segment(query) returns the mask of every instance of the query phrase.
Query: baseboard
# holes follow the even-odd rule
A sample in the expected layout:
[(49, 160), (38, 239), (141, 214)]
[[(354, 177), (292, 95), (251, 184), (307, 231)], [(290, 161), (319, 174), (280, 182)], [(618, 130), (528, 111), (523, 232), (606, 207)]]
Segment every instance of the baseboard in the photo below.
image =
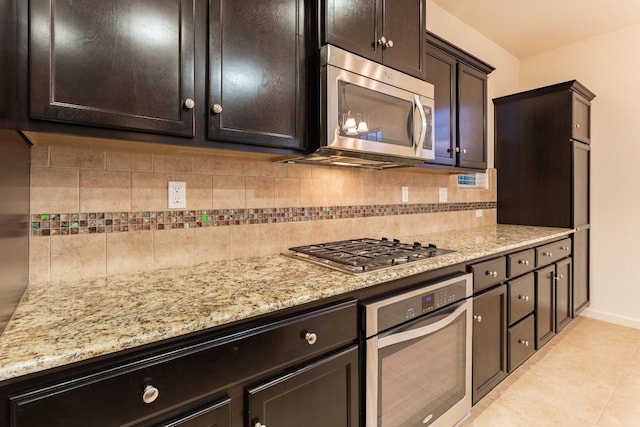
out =
[(613, 315), (609, 313), (598, 311), (591, 308), (587, 308), (579, 314), (586, 317), (587, 317), (612, 323), (637, 329), (640, 329), (640, 320), (628, 318), (620, 316)]

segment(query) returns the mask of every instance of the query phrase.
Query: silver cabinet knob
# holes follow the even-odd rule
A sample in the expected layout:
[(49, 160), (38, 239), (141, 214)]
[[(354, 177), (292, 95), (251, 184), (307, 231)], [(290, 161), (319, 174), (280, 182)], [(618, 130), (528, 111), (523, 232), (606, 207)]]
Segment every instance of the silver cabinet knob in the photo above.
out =
[(214, 104), (211, 109), (212, 113), (216, 114), (220, 114), (221, 113), (223, 109), (221, 105), (219, 104)]
[(254, 426), (255, 427), (266, 427), (266, 425), (259, 423), (261, 422), (256, 422)]
[(580, 128), (580, 124), (579, 123), (575, 125), (576, 128)]
[(482, 321), (482, 316), (480, 315), (474, 315), (473, 318), (475, 320), (479, 323), (483, 322)]
[(553, 257), (552, 256), (554, 255), (550, 252), (543, 252), (543, 256)]
[(564, 251), (569, 251), (570, 249), (570, 248), (565, 246), (561, 246), (559, 249), (559, 250)]
[(462, 152), (464, 154), (468, 153), (467, 152), (467, 149), (463, 149)]
[(529, 260), (518, 260), (518, 264), (529, 265)]
[(187, 109), (193, 109), (195, 106), (195, 101), (191, 98), (186, 98), (183, 105)]
[(564, 276), (565, 275), (561, 274), (558, 276), (554, 276), (554, 280), (560, 280), (564, 278)]
[(520, 339), (519, 338), (518, 343), (524, 345), (526, 347), (530, 346), (529, 345), (529, 341)]
[(316, 343), (317, 339), (317, 335), (314, 333), (307, 332), (305, 335), (305, 339), (309, 345), (312, 345)]
[(393, 47), (394, 44), (392, 40), (387, 40), (386, 37), (382, 36), (377, 42), (378, 45), (386, 48), (390, 48)]
[(494, 278), (498, 276), (498, 275), (497, 271), (486, 271), (486, 275), (489, 276), (494, 277)]
[(518, 299), (525, 301), (529, 301), (529, 296), (524, 295), (520, 295), (519, 294)]
[(147, 385), (144, 390), (142, 398), (144, 403), (148, 404), (152, 403), (158, 398), (159, 394), (159, 390), (153, 386), (151, 385)]

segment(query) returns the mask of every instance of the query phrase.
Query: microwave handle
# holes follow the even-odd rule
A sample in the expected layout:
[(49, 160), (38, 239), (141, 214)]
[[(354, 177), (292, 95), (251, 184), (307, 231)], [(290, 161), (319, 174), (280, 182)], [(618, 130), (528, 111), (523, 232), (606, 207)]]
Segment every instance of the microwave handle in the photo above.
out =
[(421, 130), (419, 140), (415, 141), (414, 148), (417, 151), (423, 144), (427, 135), (428, 126), (427, 119), (425, 112), (424, 107), (420, 101), (419, 95), (414, 95), (415, 105), (417, 108), (420, 115), (421, 125)]

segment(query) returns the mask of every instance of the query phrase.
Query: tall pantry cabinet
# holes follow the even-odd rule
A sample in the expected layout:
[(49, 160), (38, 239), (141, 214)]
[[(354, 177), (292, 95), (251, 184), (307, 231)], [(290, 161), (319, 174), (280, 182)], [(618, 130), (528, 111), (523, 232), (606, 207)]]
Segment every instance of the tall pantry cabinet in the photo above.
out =
[(595, 95), (580, 83), (574, 80), (494, 99), (495, 113), (495, 146), (498, 187), (498, 202), (497, 223), (574, 228), (573, 242), (573, 276), (572, 311), (573, 317), (589, 304), (589, 242), (590, 220), (589, 210), (590, 148), (590, 103)]

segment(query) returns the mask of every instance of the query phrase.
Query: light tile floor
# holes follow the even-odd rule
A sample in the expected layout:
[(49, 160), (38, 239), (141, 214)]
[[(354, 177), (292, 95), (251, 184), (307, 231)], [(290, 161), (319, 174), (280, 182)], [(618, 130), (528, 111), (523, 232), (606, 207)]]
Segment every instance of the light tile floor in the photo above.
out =
[(619, 427), (640, 426), (640, 329), (634, 329), (580, 316), (570, 323), (567, 327), (486, 396), (473, 408), (470, 416), (460, 427), (474, 427), (585, 426)]

